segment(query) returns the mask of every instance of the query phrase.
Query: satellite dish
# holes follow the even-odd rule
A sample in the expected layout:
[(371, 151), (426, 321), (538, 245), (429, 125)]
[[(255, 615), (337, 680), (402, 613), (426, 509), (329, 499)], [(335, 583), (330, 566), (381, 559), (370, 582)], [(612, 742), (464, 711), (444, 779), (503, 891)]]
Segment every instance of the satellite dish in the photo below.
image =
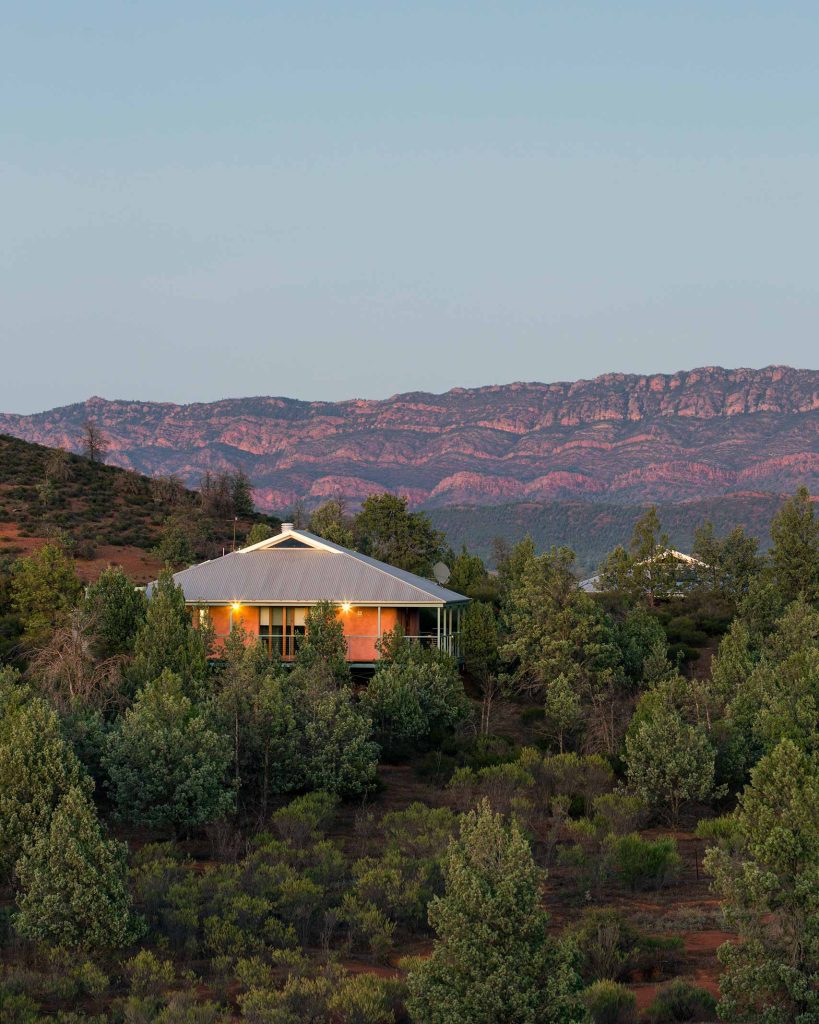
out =
[(439, 561), (433, 567), (433, 575), (437, 582), (442, 585), (446, 584), (450, 577), (450, 569), (444, 563)]

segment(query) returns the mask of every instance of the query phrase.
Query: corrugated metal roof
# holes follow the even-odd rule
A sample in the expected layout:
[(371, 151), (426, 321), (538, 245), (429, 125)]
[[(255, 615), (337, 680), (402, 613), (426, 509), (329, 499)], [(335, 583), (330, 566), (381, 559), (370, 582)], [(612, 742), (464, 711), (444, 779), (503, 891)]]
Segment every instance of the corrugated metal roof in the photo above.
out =
[(188, 603), (309, 604), (322, 600), (358, 604), (407, 605), (439, 605), (467, 601), (465, 597), (426, 579), (324, 540), (306, 531), (294, 530), (288, 535), (311, 546), (302, 548), (276, 546), (274, 537), (271, 544), (229, 554), (176, 573), (173, 578), (181, 586)]

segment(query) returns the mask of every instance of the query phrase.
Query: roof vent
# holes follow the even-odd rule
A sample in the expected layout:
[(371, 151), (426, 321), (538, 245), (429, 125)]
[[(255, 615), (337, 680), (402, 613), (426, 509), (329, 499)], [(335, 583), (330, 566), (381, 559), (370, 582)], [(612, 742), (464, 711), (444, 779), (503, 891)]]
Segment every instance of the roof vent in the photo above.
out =
[(281, 525), (280, 531), (282, 534), (291, 532), (293, 529), (293, 523), (287, 522), (282, 522)]

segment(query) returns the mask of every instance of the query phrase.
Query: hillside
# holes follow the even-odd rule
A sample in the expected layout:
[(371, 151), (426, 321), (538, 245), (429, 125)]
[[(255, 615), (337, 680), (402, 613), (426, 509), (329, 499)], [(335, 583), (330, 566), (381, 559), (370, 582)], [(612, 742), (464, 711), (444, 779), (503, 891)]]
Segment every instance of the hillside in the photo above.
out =
[[(541, 551), (553, 546), (568, 546), (577, 553), (579, 571), (591, 574), (606, 554), (619, 544), (627, 544), (635, 522), (646, 505), (622, 505), (573, 501), (541, 503), (521, 502), (491, 507), (454, 506), (430, 510), (430, 517), (437, 528), (445, 531), (450, 544), (457, 550), (463, 543), (476, 553), (491, 560), (493, 541), (497, 536), (512, 544), (529, 534)], [(725, 496), (675, 504), (661, 503), (656, 507), (673, 546), (684, 551), (691, 551), (695, 529), (707, 520), (711, 520), (720, 536), (739, 524), (758, 539), (763, 550), (769, 545), (769, 523), (784, 499), (776, 495), (749, 494)]]
[[(199, 495), (172, 482), (159, 480), (8, 436), (0, 435), (0, 558), (25, 554), (50, 536), (59, 535), (73, 548), (81, 577), (92, 580), (109, 563), (120, 564), (136, 582), (143, 583), (156, 576), (162, 564), (151, 553), (156, 544), (164, 521), (170, 516), (197, 517), (199, 506)], [(201, 555), (214, 554), (232, 542), (233, 522), (207, 521), (207, 533)], [(243, 521), (239, 525), (241, 537), (249, 524)]]
[(187, 485), (196, 484), (205, 470), (242, 467), (254, 481), (259, 507), (283, 509), (302, 498), (310, 505), (339, 494), (354, 502), (373, 491), (388, 489), (406, 494), (415, 506), (488, 505), (517, 501), (580, 500), (625, 506), (648, 502), (674, 502), (746, 492), (792, 492), (799, 483), (819, 491), (819, 372), (785, 367), (728, 370), (713, 367), (667, 375), (646, 376), (614, 374), (572, 383), (523, 383), (450, 391), (442, 395), (410, 393), (380, 401), (308, 402), (267, 396), (189, 405), (96, 399), (30, 416), (0, 415), (0, 431), (48, 445), (77, 450), (84, 420), (92, 417), (110, 440), (109, 462), (150, 475), (177, 474)]

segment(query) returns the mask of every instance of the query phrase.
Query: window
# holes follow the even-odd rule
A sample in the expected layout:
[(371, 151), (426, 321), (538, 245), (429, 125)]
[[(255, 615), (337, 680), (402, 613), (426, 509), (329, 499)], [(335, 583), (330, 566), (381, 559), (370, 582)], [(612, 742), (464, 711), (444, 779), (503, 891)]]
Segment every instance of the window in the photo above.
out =
[(259, 609), (259, 635), (265, 643), (271, 657), (289, 658), (294, 656), (299, 639), (305, 635), (307, 607), (264, 607)]

